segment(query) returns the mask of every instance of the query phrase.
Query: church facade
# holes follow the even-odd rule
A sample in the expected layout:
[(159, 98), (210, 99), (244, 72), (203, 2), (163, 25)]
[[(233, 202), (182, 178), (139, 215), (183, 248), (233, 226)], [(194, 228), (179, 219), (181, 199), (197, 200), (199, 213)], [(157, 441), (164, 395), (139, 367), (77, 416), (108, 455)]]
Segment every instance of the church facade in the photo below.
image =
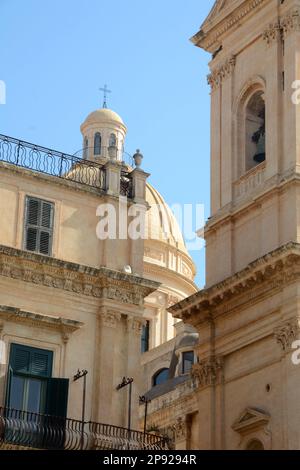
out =
[[(197, 291), (194, 281), (195, 267), (185, 247), (181, 232), (173, 214), (159, 193), (146, 181), (149, 175), (141, 169), (142, 156), (139, 151), (126, 163), (129, 157), (124, 151), (126, 126), (118, 114), (104, 106), (87, 117), (81, 127), (84, 146), (80, 155), (69, 155), (6, 136), (0, 135), (0, 209), (2, 224), (0, 242), (0, 448), (69, 448), (74, 449), (129, 448), (163, 448), (166, 444), (160, 437), (140, 432), (139, 403), (145, 384), (162, 371), (165, 361), (160, 346), (165, 343), (164, 354), (171, 355), (175, 333), (174, 320), (167, 308)], [(133, 226), (138, 231), (135, 237), (130, 231)]]
[(156, 426), (174, 433), (176, 449), (300, 449), (300, 409), (298, 394), (300, 387), (300, 369), (295, 360), (300, 332), (299, 297), (299, 157), (299, 128), (300, 108), (294, 97), (300, 70), (300, 2), (296, 0), (277, 1), (273, 0), (218, 0), (200, 30), (191, 40), (195, 45), (211, 53), (209, 83), (211, 88), (211, 216), (205, 227), (206, 253), (206, 285), (204, 289), (170, 308), (173, 315), (194, 327), (200, 336), (196, 346), (197, 361), (188, 380), (155, 398), (150, 405), (150, 419)]

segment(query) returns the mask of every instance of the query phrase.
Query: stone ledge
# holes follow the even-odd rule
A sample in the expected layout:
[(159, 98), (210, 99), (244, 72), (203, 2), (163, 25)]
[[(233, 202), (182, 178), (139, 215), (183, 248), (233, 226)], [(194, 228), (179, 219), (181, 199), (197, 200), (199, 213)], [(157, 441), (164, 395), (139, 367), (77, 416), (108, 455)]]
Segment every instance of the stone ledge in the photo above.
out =
[(34, 284), (63, 290), (81, 295), (104, 299), (116, 300), (122, 303), (138, 305), (143, 305), (143, 299), (159, 288), (160, 284), (135, 275), (127, 274), (104, 267), (96, 268), (64, 261), (50, 257), (0, 245), (0, 276), (11, 278)]
[(223, 309), (234, 297), (243, 296), (250, 292), (253, 300), (256, 291), (260, 291), (263, 282), (267, 282), (270, 289), (279, 288), (290, 282), (300, 278), (300, 244), (295, 242), (291, 242), (283, 246), (249, 264), (246, 268), (221, 282), (206, 289), (204, 289), (176, 304), (168, 309), (173, 315), (173, 316), (193, 325), (209, 320), (211, 314), (217, 307), (221, 305)]

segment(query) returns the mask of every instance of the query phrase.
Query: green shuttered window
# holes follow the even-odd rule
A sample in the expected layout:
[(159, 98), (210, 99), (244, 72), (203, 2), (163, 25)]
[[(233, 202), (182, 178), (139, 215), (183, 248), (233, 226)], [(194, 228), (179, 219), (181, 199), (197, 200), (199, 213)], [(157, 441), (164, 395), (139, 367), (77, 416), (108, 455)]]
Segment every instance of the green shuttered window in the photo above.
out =
[(65, 418), (67, 414), (69, 379), (52, 378), (53, 352), (24, 345), (11, 344), (10, 361), (8, 371), (6, 406), (9, 408), (36, 413), (40, 413)]
[(54, 204), (40, 199), (27, 196), (26, 199), (25, 224), (24, 247), (27, 250), (46, 255), (51, 255), (52, 247), (53, 230), (54, 208)]

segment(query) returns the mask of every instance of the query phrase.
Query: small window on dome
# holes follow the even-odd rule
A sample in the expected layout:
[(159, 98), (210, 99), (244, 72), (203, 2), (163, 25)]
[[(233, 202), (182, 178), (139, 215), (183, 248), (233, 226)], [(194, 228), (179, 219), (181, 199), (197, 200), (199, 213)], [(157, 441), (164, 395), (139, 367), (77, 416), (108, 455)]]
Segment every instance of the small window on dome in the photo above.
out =
[(117, 143), (116, 135), (113, 132), (110, 136), (109, 142), (109, 146), (114, 147), (116, 147)]
[(101, 135), (100, 133), (96, 133), (95, 135), (94, 142), (94, 155), (101, 155)]

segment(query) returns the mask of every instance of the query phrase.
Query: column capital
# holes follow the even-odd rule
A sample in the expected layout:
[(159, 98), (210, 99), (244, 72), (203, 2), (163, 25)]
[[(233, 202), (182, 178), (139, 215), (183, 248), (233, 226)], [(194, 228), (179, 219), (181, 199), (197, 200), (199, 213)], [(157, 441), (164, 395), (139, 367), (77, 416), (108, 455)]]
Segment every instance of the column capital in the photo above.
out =
[(142, 331), (142, 327), (146, 325), (146, 320), (145, 320), (142, 318), (138, 318), (130, 316), (128, 316), (127, 319), (127, 328), (128, 332), (130, 332), (140, 336)]
[(101, 309), (101, 310), (98, 316), (100, 323), (101, 326), (103, 326), (111, 328), (115, 328), (120, 321), (121, 319), (121, 315), (120, 313), (113, 310), (105, 309)]

